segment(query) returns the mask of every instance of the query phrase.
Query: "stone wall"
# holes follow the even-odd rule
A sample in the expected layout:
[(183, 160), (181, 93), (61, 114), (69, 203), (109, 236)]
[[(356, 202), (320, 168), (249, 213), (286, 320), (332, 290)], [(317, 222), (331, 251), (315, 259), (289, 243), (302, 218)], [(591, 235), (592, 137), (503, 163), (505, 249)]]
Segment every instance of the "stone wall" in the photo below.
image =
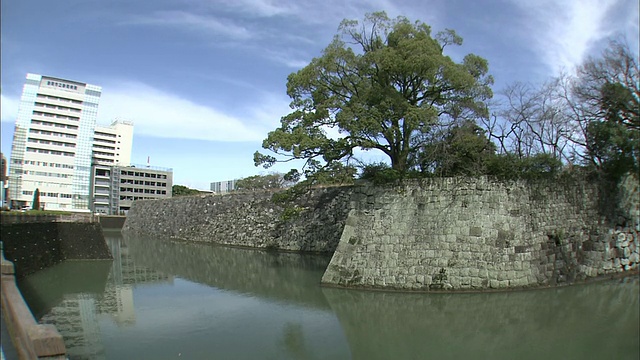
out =
[(318, 252), (333, 252), (340, 238), (349, 209), (352, 187), (315, 189), (294, 203), (273, 203), (272, 198), (273, 192), (260, 192), (223, 195), (189, 196), (155, 200), (136, 201), (129, 212), (123, 228), (123, 232), (143, 235), (236, 246), (293, 251)]
[(122, 231), (142, 235), (254, 248), (317, 252), (335, 252), (322, 281), (325, 285), (371, 288), (430, 291), (439, 290), (475, 290), (551, 286), (605, 275), (638, 270), (639, 229), (637, 200), (638, 194), (637, 178), (624, 180), (617, 196), (592, 181), (571, 177), (549, 181), (497, 181), (485, 177), (474, 179), (459, 178), (427, 179), (388, 187), (358, 186), (317, 189), (294, 204), (275, 204), (270, 192), (241, 194), (197, 196), (134, 202)]
[[(353, 204), (337, 249), (322, 280), (323, 284), (354, 287), (411, 290), (479, 290), (546, 286), (582, 280), (602, 275), (636, 270), (638, 265), (638, 231), (632, 222), (612, 227), (608, 218), (603, 215), (602, 200), (608, 198), (595, 183), (574, 179), (530, 182), (520, 181), (505, 182), (486, 179), (445, 178), (406, 183), (402, 186), (382, 188), (361, 187), (354, 190)], [(617, 208), (613, 202), (609, 207)]]

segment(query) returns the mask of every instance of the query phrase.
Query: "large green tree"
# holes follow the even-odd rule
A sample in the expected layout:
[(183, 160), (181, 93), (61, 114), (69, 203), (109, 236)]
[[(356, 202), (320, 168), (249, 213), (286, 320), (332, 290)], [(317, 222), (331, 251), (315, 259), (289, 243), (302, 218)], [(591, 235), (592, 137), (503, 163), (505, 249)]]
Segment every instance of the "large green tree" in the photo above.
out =
[(384, 12), (367, 14), (363, 23), (353, 20), (344, 20), (339, 27), (339, 33), (318, 58), (314, 58), (309, 65), (288, 77), (287, 89), (293, 111), (282, 118), (280, 127), (269, 133), (262, 146), (277, 155), (254, 154), (254, 164), (269, 167), (275, 163), (299, 159), (306, 159), (305, 168), (318, 169), (352, 156), (355, 148), (380, 150), (388, 156), (393, 169), (404, 173), (412, 166), (407, 159), (422, 147), (421, 138), (439, 120), (456, 119), (486, 115), (484, 101), (492, 97), (490, 86), (494, 80), (488, 74), (487, 60), (472, 54), (466, 55), (459, 64), (443, 53), (447, 45), (461, 45), (462, 39), (452, 30), (447, 30), (432, 37), (430, 27), (420, 21), (410, 22), (405, 16), (390, 20)]

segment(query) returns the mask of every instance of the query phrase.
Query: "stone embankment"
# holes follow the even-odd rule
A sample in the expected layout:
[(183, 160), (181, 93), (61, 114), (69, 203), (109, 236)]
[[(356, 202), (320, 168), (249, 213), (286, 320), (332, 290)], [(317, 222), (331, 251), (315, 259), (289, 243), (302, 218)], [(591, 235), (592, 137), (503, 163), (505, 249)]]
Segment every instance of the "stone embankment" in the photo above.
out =
[(128, 213), (122, 232), (138, 233), (144, 235), (226, 245), (278, 250), (332, 253), (335, 249), (342, 233), (350, 205), (351, 187), (333, 187), (314, 190), (300, 198), (294, 203), (275, 203), (272, 199), (273, 192), (260, 192), (224, 195), (191, 196), (157, 200), (137, 201)]
[(324, 284), (340, 286), (408, 290), (482, 290), (550, 286), (574, 282), (605, 275), (638, 270), (638, 229), (632, 218), (622, 216), (621, 223), (613, 227), (604, 213), (603, 206), (615, 209), (616, 203), (603, 203), (607, 198), (599, 187), (592, 183), (573, 179), (564, 181), (513, 182), (493, 181), (486, 178), (474, 179), (451, 178), (409, 183), (401, 187), (379, 188), (359, 188), (354, 194), (354, 202), (338, 247), (322, 280)]
[(483, 177), (475, 179), (449, 178), (407, 182), (401, 185), (378, 187), (363, 185), (315, 190), (294, 204), (283, 205), (274, 203), (270, 193), (260, 193), (201, 196), (135, 202), (127, 217), (123, 231), (153, 236), (254, 248), (335, 253), (321, 281), (326, 285), (369, 288), (430, 291), (443, 290), (481, 290), (551, 286), (613, 274), (637, 271), (640, 227), (637, 178), (623, 181), (618, 197), (587, 179), (570, 178), (547, 181), (498, 181)]

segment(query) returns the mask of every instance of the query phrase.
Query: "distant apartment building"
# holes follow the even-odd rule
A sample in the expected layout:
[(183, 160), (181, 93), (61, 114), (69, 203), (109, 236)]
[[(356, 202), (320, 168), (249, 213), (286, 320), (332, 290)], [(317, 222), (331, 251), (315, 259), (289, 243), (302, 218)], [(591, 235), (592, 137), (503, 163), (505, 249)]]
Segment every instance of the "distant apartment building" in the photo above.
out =
[(40, 189), (40, 203), (50, 210), (89, 211), (89, 193), (93, 139), (102, 87), (81, 82), (28, 73), (18, 109), (9, 167), (9, 191), (12, 207), (30, 206), (35, 190)]
[(235, 190), (236, 188), (236, 184), (237, 180), (233, 179), (235, 180), (220, 181), (216, 182), (212, 182), (210, 185), (210, 190), (213, 192), (217, 194), (225, 194)]
[(172, 197), (173, 174), (172, 169), (140, 165), (124, 166), (94, 164), (92, 174), (91, 185), (92, 211), (96, 213), (113, 215), (126, 214), (135, 200), (146, 200)]

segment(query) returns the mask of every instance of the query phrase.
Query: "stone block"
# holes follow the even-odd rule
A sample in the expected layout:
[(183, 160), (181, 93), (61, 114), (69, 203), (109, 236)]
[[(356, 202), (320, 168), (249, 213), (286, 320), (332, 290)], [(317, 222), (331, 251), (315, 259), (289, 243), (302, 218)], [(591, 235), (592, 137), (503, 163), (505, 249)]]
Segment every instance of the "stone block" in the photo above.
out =
[(482, 235), (482, 228), (477, 226), (474, 226), (469, 228), (469, 236), (477, 237), (481, 237)]

